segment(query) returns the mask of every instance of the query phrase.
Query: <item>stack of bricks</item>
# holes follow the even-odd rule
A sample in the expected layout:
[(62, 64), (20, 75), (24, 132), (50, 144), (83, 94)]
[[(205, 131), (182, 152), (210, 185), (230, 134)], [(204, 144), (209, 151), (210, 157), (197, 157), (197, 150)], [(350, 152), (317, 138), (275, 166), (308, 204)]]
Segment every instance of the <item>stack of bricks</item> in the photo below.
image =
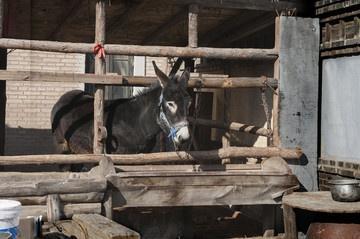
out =
[[(78, 89), (84, 89), (84, 84), (80, 83), (31, 82), (13, 82), (7, 81), (6, 132), (5, 154), (9, 155), (28, 154), (52, 153), (54, 149), (52, 141), (51, 130), (50, 113), (53, 106), (60, 96), (69, 90)], [(27, 71), (76, 73), (85, 73), (85, 55), (81, 54), (70, 54), (47, 52), (16, 50), (14, 51), (9, 51), (8, 55), (7, 70)]]

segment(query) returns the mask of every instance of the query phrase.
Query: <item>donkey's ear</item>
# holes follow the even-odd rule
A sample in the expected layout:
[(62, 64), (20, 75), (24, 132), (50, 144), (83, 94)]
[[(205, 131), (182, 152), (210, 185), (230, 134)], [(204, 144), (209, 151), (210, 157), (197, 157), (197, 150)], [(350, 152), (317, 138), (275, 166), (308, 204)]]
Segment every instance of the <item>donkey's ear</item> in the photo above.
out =
[(178, 81), (181, 86), (185, 88), (187, 87), (189, 79), (190, 79), (190, 68), (186, 67), (188, 68), (185, 68), (184, 72), (183, 72)]
[(156, 61), (152, 61), (156, 75), (157, 75), (159, 82), (162, 88), (165, 88), (169, 81), (169, 79), (166, 74), (161, 71), (157, 66), (155, 62)]

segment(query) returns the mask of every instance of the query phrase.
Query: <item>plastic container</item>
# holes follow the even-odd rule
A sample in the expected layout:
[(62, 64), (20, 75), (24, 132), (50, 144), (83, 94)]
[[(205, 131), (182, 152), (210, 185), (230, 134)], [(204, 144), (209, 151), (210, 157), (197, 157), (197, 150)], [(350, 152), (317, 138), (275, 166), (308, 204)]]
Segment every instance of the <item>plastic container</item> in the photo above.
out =
[(11, 233), (12, 237), (11, 238), (15, 239), (17, 238), (19, 222), (19, 218), (21, 209), (21, 203), (17, 201), (11, 200), (0, 200), (0, 232), (7, 233), (5, 232)]

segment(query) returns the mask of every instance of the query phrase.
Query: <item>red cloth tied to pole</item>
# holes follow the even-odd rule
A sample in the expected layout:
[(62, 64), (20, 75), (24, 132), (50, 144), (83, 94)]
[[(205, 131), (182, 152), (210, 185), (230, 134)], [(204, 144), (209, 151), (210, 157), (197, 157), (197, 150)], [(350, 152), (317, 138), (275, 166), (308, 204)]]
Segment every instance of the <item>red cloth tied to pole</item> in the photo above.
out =
[(105, 59), (105, 50), (102, 44), (98, 43), (96, 43), (94, 47), (94, 54), (98, 57), (104, 59)]

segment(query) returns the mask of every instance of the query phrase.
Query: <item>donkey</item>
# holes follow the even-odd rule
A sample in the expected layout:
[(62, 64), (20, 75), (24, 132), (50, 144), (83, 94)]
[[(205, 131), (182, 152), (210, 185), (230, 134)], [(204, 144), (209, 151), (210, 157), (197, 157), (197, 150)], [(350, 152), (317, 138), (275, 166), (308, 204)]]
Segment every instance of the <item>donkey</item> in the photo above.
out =
[[(191, 102), (191, 98), (186, 89), (190, 75), (189, 69), (185, 69), (181, 76), (171, 73), (169, 77), (159, 69), (153, 60), (153, 65), (158, 79), (158, 83), (141, 93), (137, 96), (129, 99), (121, 99), (105, 101), (104, 110), (104, 123), (107, 130), (106, 149), (106, 153), (142, 153), (151, 152), (156, 144), (156, 137), (161, 130), (165, 132), (172, 141), (175, 147), (179, 147), (190, 138), (189, 129), (189, 124), (187, 120), (188, 113)], [(93, 106), (94, 98), (80, 90), (73, 90), (62, 95), (53, 108), (51, 114), (52, 130), (56, 143), (60, 146), (63, 153), (93, 153), (93, 119), (94, 111)]]

